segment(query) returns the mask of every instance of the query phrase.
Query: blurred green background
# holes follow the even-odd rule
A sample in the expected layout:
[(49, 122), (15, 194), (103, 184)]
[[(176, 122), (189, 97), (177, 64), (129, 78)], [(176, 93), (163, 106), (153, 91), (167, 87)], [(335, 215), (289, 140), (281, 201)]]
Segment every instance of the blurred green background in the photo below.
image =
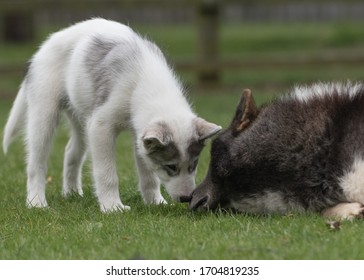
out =
[(75, 0), (71, 1), (43, 0), (1, 0), (0, 8), (0, 100), (13, 99), (22, 78), (26, 62), (50, 33), (73, 23), (93, 17), (99, 16), (125, 23), (157, 43), (161, 48), (191, 94), (199, 93), (238, 94), (242, 88), (248, 87), (258, 94), (276, 95), (287, 90), (296, 84), (336, 80), (361, 80), (363, 76), (364, 52), (364, 3), (360, 1), (309, 1), (259, 0), (255, 1), (181, 0), (130, 1), (126, 0)]

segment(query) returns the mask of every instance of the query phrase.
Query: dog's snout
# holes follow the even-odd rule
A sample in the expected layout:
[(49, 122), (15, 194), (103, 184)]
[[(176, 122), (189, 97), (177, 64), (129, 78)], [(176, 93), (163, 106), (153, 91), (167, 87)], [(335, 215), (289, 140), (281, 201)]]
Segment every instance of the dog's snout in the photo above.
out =
[(216, 191), (213, 184), (211, 183), (210, 178), (211, 177), (206, 177), (204, 181), (193, 191), (189, 205), (190, 210), (211, 210), (215, 209), (218, 205), (219, 202)]
[(190, 201), (189, 208), (192, 210), (208, 210), (209, 208), (208, 204), (209, 198), (209, 196), (207, 195), (199, 197), (193, 196), (192, 196)]

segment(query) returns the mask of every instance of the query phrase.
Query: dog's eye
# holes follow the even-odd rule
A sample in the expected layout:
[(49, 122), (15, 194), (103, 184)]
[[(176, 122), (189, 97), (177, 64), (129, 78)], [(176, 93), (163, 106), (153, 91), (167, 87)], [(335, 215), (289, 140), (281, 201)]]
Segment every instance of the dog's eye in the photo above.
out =
[(176, 172), (178, 168), (177, 169), (177, 165), (166, 165), (165, 167), (170, 170), (174, 172)]
[(179, 171), (178, 167), (179, 166), (175, 164), (171, 164), (169, 165), (165, 165), (163, 166), (166, 171), (167, 172), (169, 176), (173, 176), (177, 175)]

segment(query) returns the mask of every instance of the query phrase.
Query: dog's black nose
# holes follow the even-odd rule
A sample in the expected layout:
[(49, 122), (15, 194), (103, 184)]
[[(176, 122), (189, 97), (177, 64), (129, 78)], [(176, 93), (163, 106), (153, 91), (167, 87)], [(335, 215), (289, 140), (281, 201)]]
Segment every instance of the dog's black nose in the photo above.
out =
[(191, 195), (189, 196), (181, 196), (179, 199), (180, 202), (183, 203), (189, 203), (191, 201), (192, 197)]

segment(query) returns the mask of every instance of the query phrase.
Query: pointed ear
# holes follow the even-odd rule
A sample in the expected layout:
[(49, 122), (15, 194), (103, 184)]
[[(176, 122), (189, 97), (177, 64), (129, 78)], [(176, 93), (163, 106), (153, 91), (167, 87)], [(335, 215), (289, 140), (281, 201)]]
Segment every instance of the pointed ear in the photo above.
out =
[(250, 89), (245, 89), (242, 94), (241, 98), (236, 110), (234, 119), (233, 120), (230, 126), (234, 134), (238, 134), (239, 133), (249, 126), (255, 119), (258, 116), (259, 112), (253, 97)]
[(148, 127), (147, 127), (144, 133), (142, 138), (143, 144), (148, 153), (149, 154), (161, 149), (167, 146), (171, 140), (170, 133), (168, 126), (164, 123), (159, 122), (157, 123), (152, 124)]
[(212, 123), (208, 122), (205, 120), (201, 118), (198, 117), (193, 120), (199, 139), (199, 141), (203, 141), (213, 136), (219, 132), (222, 128), (222, 127)]

